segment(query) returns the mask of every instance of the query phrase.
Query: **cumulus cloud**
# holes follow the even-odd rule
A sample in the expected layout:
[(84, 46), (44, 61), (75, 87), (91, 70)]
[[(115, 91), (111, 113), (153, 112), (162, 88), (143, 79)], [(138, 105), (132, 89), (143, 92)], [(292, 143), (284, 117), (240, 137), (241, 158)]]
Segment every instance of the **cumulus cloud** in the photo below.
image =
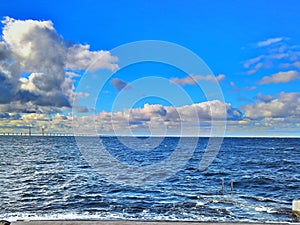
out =
[(198, 81), (203, 81), (218, 82), (223, 80), (224, 78), (225, 80), (225, 75), (223, 74), (221, 74), (217, 76), (211, 75), (204, 76), (202, 75), (189, 75), (183, 78), (171, 78), (171, 82), (173, 82), (180, 85), (192, 85), (197, 84)]
[(279, 83), (285, 83), (290, 82), (296, 80), (300, 78), (300, 76), (298, 72), (294, 70), (290, 70), (290, 71), (283, 72), (279, 72), (270, 76), (267, 76), (263, 77), (259, 82), (258, 80), (258, 84), (262, 84)]
[(51, 21), (21, 20), (17, 20), (7, 17), (3, 22), (2, 39), (0, 43), (0, 110), (11, 110), (9, 112), (23, 112), (50, 111), (54, 112), (64, 108), (70, 108), (73, 100), (74, 92), (74, 82), (71, 78), (77, 75), (70, 70), (84, 70), (91, 64), (90, 69), (96, 69), (103, 68), (113, 70), (117, 68), (117, 58), (110, 55), (109, 51), (91, 51), (89, 45), (73, 44), (65, 40), (56, 31)]
[(281, 92), (278, 97), (279, 98), (268, 101), (260, 102), (256, 102), (256, 103), (243, 106), (242, 108), (245, 113), (245, 117), (247, 118), (256, 119), (268, 118), (269, 117), (276, 118), (280, 117), (284, 118), (291, 117), (298, 117), (300, 114), (300, 93), (298, 92), (293, 92), (289, 93)]
[(115, 63), (118, 61), (117, 57), (112, 57), (108, 51), (99, 50), (101, 51), (90, 51), (90, 47), (91, 46), (87, 45), (76, 44), (70, 47), (69, 47), (67, 52), (66, 67), (72, 69), (83, 69), (96, 70), (100, 68), (104, 68), (112, 70), (114, 70), (118, 69), (118, 65)]
[(122, 80), (118, 78), (115, 78), (111, 80), (111, 85), (113, 85), (116, 90), (119, 91), (124, 90), (132, 88), (131, 87), (129, 83)]
[[(231, 104), (222, 102), (218, 100), (214, 100), (212, 101), (208, 101), (190, 105), (180, 106), (182, 107), (165, 106), (157, 104), (153, 105), (145, 104), (143, 108), (136, 108), (125, 111), (125, 115), (127, 114), (129, 118), (136, 118), (148, 121), (152, 118), (156, 116), (162, 116), (165, 120), (170, 121), (177, 121), (179, 115), (183, 115), (191, 121), (195, 121), (196, 118), (192, 117), (195, 115), (193, 111), (195, 111), (197, 116), (197, 120), (211, 120), (212, 116), (216, 119), (223, 119), (225, 118), (230, 120), (234, 120), (243, 116), (237, 109), (232, 108)], [(225, 116), (224, 112), (227, 112)]]

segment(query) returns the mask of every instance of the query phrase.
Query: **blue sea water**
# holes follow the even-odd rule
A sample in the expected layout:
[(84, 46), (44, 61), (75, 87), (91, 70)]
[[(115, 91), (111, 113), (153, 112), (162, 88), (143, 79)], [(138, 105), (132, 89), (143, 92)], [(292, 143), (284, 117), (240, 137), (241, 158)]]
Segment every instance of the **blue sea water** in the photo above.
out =
[[(278, 221), (292, 221), (291, 214), (292, 199), (300, 199), (300, 139), (294, 138), (225, 138), (217, 156), (211, 165), (204, 171), (197, 169), (209, 138), (200, 138), (195, 150), (185, 165), (171, 176), (155, 185), (135, 186), (119, 183), (109, 179), (93, 167), (86, 161), (78, 147), (74, 137), (52, 137), (0, 136), (0, 219), (5, 219), (13, 221), (19, 219), (88, 219), (111, 220), (146, 220), (197, 221), (240, 221), (255, 222)], [(171, 137), (165, 138), (155, 149), (144, 151), (139, 141), (137, 145), (141, 150), (128, 148), (115, 137), (84, 137), (87, 149), (94, 140), (100, 141), (108, 150), (111, 156), (121, 162), (129, 165), (142, 166), (154, 164), (168, 157), (176, 147), (180, 138)], [(220, 191), (222, 178), (225, 182), (224, 196)], [(137, 139), (128, 137), (127, 141), (134, 145)], [(234, 191), (230, 192), (230, 184), (232, 180), (234, 185)], [(106, 170), (115, 168), (102, 168)]]

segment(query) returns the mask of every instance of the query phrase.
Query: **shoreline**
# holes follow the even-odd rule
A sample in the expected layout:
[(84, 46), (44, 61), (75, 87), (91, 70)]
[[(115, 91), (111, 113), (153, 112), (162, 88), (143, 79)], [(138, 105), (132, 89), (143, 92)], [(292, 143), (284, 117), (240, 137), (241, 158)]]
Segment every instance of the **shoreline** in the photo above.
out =
[(225, 225), (283, 225), (292, 224), (299, 225), (300, 223), (294, 222), (207, 222), (185, 221), (146, 221), (126, 220), (18, 220), (14, 222), (11, 222), (11, 225), (173, 225), (210, 225), (218, 224)]

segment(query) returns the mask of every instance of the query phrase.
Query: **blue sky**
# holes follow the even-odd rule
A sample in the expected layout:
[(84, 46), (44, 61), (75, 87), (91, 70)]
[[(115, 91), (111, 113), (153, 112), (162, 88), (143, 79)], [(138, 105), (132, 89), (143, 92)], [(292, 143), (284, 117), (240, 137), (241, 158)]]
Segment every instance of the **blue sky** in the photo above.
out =
[[(52, 125), (44, 124), (50, 129), (66, 133), (70, 128), (71, 107), (70, 100), (88, 64), (81, 58), (84, 54), (90, 60), (102, 50), (108, 53), (120, 45), (140, 40), (162, 40), (180, 45), (190, 50), (203, 59), (218, 80), (223, 93), (228, 113), (227, 135), (252, 136), (258, 135), (267, 136), (300, 136), (300, 109), (297, 104), (300, 100), (299, 86), (300, 82), (300, 33), (298, 27), (300, 5), (299, 1), (262, 1), (168, 1), (88, 1), (4, 1), (1, 6), (0, 13), (1, 18), (9, 17), (15, 20), (1, 24), (3, 49), (13, 52), (16, 57), (0, 59), (4, 62), (16, 61), (21, 65), (18, 80), (14, 81), (8, 80), (9, 75), (4, 75), (0, 87), (2, 94), (8, 91), (6, 84), (17, 82), (19, 89), (0, 98), (1, 128), (8, 132), (10, 128), (31, 124), (37, 128), (46, 121)], [(134, 81), (144, 77), (155, 76), (171, 80), (177, 78), (177, 86), (185, 91), (204, 115), (204, 104), (207, 100), (198, 86), (190, 82), (188, 76), (210, 83), (210, 74), (196, 74), (191, 71), (187, 73), (176, 68), (158, 63), (142, 63), (118, 70), (112, 66), (118, 64), (114, 57), (119, 57), (111, 54), (105, 64), (98, 65), (97, 69), (116, 72), (104, 86), (94, 109), (86, 108), (84, 97), (80, 100), (78, 117), (82, 116), (81, 123), (87, 123), (89, 114), (103, 112), (108, 113), (112, 111), (121, 112), (128, 110), (126, 103), (112, 110), (112, 106), (118, 94), (123, 92), (128, 96), (134, 96), (138, 99), (143, 97), (143, 85), (136, 87)], [(65, 42), (58, 48), (62, 51), (72, 52), (73, 56), (61, 56), (53, 58), (69, 58), (64, 63), (65, 77), (51, 78), (61, 68), (36, 67), (37, 62), (31, 58), (41, 53), (37, 50), (29, 54), (20, 51), (20, 40), (33, 43), (48, 34), (41, 33), (41, 21), (52, 21), (46, 27), (53, 31), (52, 36), (46, 36), (51, 44)], [(165, 100), (155, 97), (142, 99), (133, 106), (145, 110), (139, 113), (139, 118), (129, 123), (142, 125), (132, 127), (136, 133), (147, 133), (143, 129), (149, 129), (150, 120), (155, 124), (163, 118), (166, 127), (171, 119), (164, 114), (155, 115), (156, 109), (149, 112), (144, 108), (145, 104), (155, 104), (164, 107), (169, 107), (173, 104)], [(16, 21), (26, 21), (30, 20), (38, 23), (29, 26), (30, 32), (37, 31), (37, 36), (31, 33), (34, 38), (17, 38), (12, 35), (25, 35), (25, 33), (13, 33), (13, 29), (8, 30), (8, 24), (17, 24)], [(186, 103), (178, 101), (174, 107), (183, 107)], [(40, 49), (50, 49), (39, 43)], [(47, 75), (44, 71), (52, 71), (53, 75)], [(14, 107), (26, 103), (27, 107)], [(50, 40), (54, 34), (56, 43)], [(76, 73), (76, 76), (70, 76), (66, 73)], [(207, 117), (199, 118), (207, 123)], [(41, 55), (39, 60), (48, 61)], [(3, 72), (9, 70), (2, 65)], [(166, 87), (163, 92), (171, 92)], [(156, 85), (149, 83), (148, 88)], [(57, 87), (50, 86), (51, 81)], [(25, 56), (31, 60), (24, 61)], [(3, 34), (6, 28), (8, 35)], [(178, 93), (177, 100), (182, 97)], [(108, 127), (106, 123), (100, 127)], [(101, 115), (106, 118), (110, 115)], [(108, 133), (113, 132), (107, 128)], [(47, 83), (48, 87), (41, 83)], [(170, 127), (176, 127), (173, 123)]]

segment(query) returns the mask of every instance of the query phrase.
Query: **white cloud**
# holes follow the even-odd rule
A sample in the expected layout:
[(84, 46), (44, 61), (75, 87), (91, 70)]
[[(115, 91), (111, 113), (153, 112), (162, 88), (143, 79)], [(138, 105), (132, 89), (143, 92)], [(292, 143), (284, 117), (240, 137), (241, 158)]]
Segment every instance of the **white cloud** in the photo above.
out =
[[(95, 69), (104, 68), (113, 70), (117, 68), (117, 58), (110, 55), (109, 51), (91, 51), (89, 45), (73, 44), (64, 40), (56, 31), (51, 21), (23, 20), (17, 20), (7, 17), (3, 22), (2, 41), (0, 44), (0, 90), (1, 94), (0, 101), (0, 110), (22, 111), (26, 112), (31, 111), (45, 111), (47, 106), (49, 111), (54, 112), (63, 108), (70, 108), (74, 95), (74, 82), (71, 78), (77, 75), (72, 70), (84, 70), (91, 64), (91, 69)], [(24, 73), (29, 74), (25, 78)]]
[(300, 61), (296, 61), (298, 62), (294, 62), (293, 65), (294, 66), (298, 68), (300, 68)]
[(256, 47), (254, 51), (259, 51), (260, 55), (256, 57), (251, 58), (245, 61), (243, 66), (249, 71), (245, 72), (250, 75), (258, 72), (258, 71), (270, 69), (275, 68), (286, 68), (292, 66), (297, 68), (297, 61), (299, 61), (300, 55), (300, 50), (299, 46), (292, 45), (288, 42), (290, 38), (282, 37), (277, 38), (271, 38), (265, 41), (259, 42), (258, 45), (264, 48), (257, 49)]
[(257, 43), (258, 48), (259, 47), (263, 47), (268, 46), (275, 43), (279, 42), (285, 39), (284, 37), (279, 37), (277, 38), (270, 38), (264, 41), (261, 41)]
[(247, 68), (248, 68), (252, 65), (257, 63), (262, 60), (265, 56), (264, 55), (260, 55), (260, 56), (253, 58), (249, 59), (245, 62), (244, 63), (244, 67)]
[(295, 61), (297, 62), (289, 63), (282, 63), (278, 66), (281, 68), (284, 68), (295, 67), (300, 69), (300, 61)]
[(259, 82), (258, 80), (258, 84), (262, 84), (279, 83), (285, 83), (300, 79), (300, 75), (297, 71), (293, 70), (289, 70), (291, 71), (281, 72), (279, 72), (270, 76), (267, 76), (263, 77)]
[(108, 51), (99, 50), (101, 51), (90, 51), (90, 47), (91, 46), (87, 45), (76, 44), (68, 48), (67, 53), (66, 67), (70, 69), (83, 69), (96, 70), (100, 68), (104, 68), (112, 70), (118, 69), (118, 64), (115, 63), (118, 61), (117, 57), (112, 57)]
[[(16, 20), (12, 18), (6, 17), (2, 24), (4, 24), (3, 33), (2, 37), (6, 44), (11, 48), (13, 52), (23, 58), (29, 58), (33, 56), (32, 51), (36, 51), (37, 45), (53, 40), (54, 45), (56, 41), (52, 38), (58, 39), (62, 39), (56, 33), (54, 29), (51, 21), (46, 21), (24, 20)], [(43, 38), (39, 38), (38, 34), (42, 34)], [(43, 31), (45, 34), (47, 35), (43, 35)], [(46, 37), (46, 40), (42, 39)], [(36, 40), (39, 39), (39, 41)]]
[(223, 80), (224, 78), (225, 80), (225, 75), (223, 74), (221, 74), (217, 76), (211, 75), (204, 76), (202, 75), (188, 75), (187, 77), (181, 78), (171, 78), (171, 82), (173, 82), (177, 84), (184, 85), (192, 85), (197, 84), (198, 81), (203, 81), (218, 82)]
[(68, 71), (67, 70), (66, 75), (71, 78), (76, 77), (80, 77), (81, 75), (77, 73)]
[(281, 92), (278, 97), (277, 99), (261, 102), (257, 102), (253, 104), (249, 104), (242, 107), (241, 109), (245, 112), (245, 116), (246, 118), (255, 119), (270, 118), (268, 117), (274, 118), (283, 117), (281, 118), (294, 117), (298, 117), (300, 114), (300, 93), (296, 92), (289, 93)]
[(229, 84), (232, 88), (232, 92), (237, 92), (248, 91), (255, 90), (256, 88), (256, 86), (248, 86), (243, 88), (239, 88), (233, 81), (230, 81)]
[(247, 73), (250, 75), (255, 73), (265, 65), (261, 62), (260, 62), (256, 64), (253, 69), (249, 70)]

